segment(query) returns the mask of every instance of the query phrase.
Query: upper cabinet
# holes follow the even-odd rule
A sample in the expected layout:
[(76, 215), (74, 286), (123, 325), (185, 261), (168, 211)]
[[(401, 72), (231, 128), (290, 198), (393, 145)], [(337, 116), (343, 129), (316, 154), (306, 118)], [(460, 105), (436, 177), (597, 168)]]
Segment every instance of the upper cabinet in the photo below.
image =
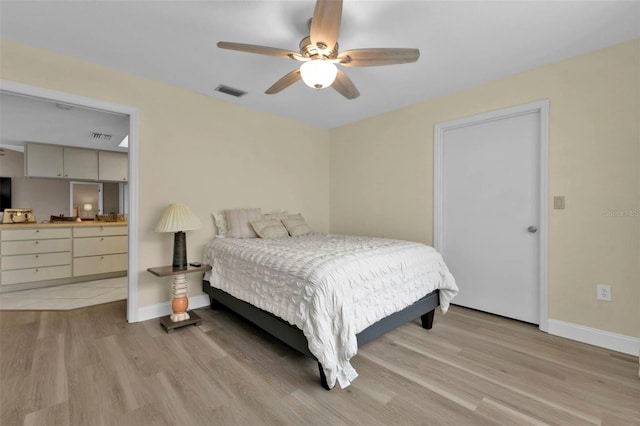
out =
[(30, 177), (59, 178), (87, 180), (97, 180), (127, 182), (128, 178), (128, 154), (119, 152), (103, 151), (81, 148), (35, 143), (27, 143), (25, 149), (25, 176)]
[(88, 180), (94, 180), (98, 179), (98, 156), (99, 152), (94, 150), (78, 148), (65, 147), (63, 148), (64, 166), (64, 177), (68, 178)]
[(45, 145), (28, 143), (25, 147), (25, 176), (30, 177), (53, 177), (64, 178), (64, 152), (63, 147), (54, 145)]
[(128, 181), (128, 154), (126, 153), (107, 151), (98, 151), (98, 170), (99, 180), (104, 181), (115, 181), (124, 182)]

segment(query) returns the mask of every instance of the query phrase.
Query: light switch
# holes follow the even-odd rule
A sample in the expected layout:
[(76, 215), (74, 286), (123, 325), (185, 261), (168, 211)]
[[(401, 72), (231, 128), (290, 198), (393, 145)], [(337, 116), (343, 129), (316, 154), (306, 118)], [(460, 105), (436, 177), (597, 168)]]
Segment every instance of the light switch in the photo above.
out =
[(554, 196), (554, 209), (565, 209), (565, 197), (563, 196)]

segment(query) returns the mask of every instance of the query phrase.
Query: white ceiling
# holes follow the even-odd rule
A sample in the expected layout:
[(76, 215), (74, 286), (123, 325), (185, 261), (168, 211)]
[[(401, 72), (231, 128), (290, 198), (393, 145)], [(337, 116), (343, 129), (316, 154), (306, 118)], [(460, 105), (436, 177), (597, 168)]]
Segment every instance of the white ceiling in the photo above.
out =
[[(8, 93), (0, 91), (0, 147), (23, 152), (25, 142), (34, 142), (91, 148), (96, 149), (114, 151), (129, 151), (117, 146), (129, 132), (129, 119), (127, 115), (111, 113), (58, 103), (36, 98)], [(97, 133), (105, 135), (111, 135), (111, 138), (96, 138), (90, 133)]]
[[(307, 24), (316, 3), (312, 0), (282, 1), (40, 1), (36, 2), (1, 0), (0, 5), (0, 36), (147, 77), (207, 95), (325, 128), (332, 128), (573, 56), (591, 51), (640, 36), (640, 1), (369, 1), (345, 0), (339, 41), (341, 51), (354, 48), (387, 47), (420, 48), (421, 56), (416, 64), (361, 68), (343, 68), (361, 92), (360, 98), (348, 101), (332, 89), (316, 91), (299, 82), (279, 94), (267, 95), (263, 92), (282, 76), (300, 64), (292, 60), (218, 49), (218, 40), (265, 45), (297, 51), (299, 41), (308, 34)], [(239, 99), (213, 91), (221, 83), (250, 93)]]

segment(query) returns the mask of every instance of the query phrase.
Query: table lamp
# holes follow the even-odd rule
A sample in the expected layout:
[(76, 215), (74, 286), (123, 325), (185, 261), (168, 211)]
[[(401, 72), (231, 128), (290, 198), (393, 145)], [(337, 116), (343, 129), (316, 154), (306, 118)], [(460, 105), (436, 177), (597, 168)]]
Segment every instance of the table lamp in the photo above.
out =
[(187, 258), (186, 235), (184, 231), (193, 230), (202, 227), (202, 223), (185, 204), (170, 204), (165, 210), (160, 221), (154, 230), (157, 232), (174, 232), (174, 243), (172, 267), (175, 269), (187, 269)]
[(85, 213), (84, 214), (85, 218), (88, 218), (89, 216), (89, 212), (93, 211), (92, 210), (92, 204), (84, 204), (83, 209)]

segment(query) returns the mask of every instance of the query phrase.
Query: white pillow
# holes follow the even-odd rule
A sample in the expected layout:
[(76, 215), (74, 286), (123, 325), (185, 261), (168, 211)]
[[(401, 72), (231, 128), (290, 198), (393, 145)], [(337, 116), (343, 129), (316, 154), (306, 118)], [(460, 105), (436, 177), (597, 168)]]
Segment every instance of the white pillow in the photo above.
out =
[(219, 237), (225, 237), (227, 230), (227, 229), (224, 212), (221, 211), (212, 213), (213, 220), (216, 227), (216, 235)]
[(263, 213), (263, 217), (266, 219), (277, 219), (279, 220), (284, 219), (289, 217), (289, 215), (288, 210), (283, 210), (279, 211), (272, 211), (267, 213)]
[(304, 235), (312, 231), (300, 213), (296, 215), (289, 215), (289, 217), (285, 219), (282, 219), (282, 222), (289, 234), (293, 237), (297, 236)]
[(251, 225), (256, 233), (260, 238), (268, 239), (273, 238), (286, 238), (290, 236), (287, 230), (279, 219), (263, 219), (261, 220), (250, 221)]
[(257, 238), (258, 236), (255, 232), (250, 223), (251, 221), (263, 219), (259, 208), (248, 208), (246, 209), (236, 209), (224, 210), (224, 215), (227, 228), (226, 237), (231, 238)]

